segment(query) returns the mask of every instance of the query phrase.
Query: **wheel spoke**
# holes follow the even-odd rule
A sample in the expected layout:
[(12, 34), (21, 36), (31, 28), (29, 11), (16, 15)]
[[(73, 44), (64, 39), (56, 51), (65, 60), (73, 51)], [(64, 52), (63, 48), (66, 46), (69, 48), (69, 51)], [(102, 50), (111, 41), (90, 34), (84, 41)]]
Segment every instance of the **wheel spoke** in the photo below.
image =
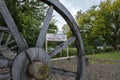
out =
[(0, 27), (0, 31), (9, 31), (9, 29), (5, 27), (1, 26)]
[(19, 46), (16, 45), (11, 47), (9, 48), (11, 49), (15, 49)]
[(5, 0), (0, 0), (0, 13), (1, 13), (4, 20), (11, 33), (16, 41), (17, 44), (21, 51), (22, 51), (28, 48), (27, 42), (24, 40), (23, 39), (18, 30), (18, 28), (13, 19), (4, 1)]
[(1, 34), (0, 41), (0, 45), (3, 39), (4, 33), (5, 32), (2, 32)]
[(41, 48), (42, 48), (45, 40), (47, 31), (49, 26), (52, 15), (53, 11), (53, 6), (50, 6), (50, 7), (47, 12), (46, 17), (43, 23), (43, 25), (40, 32), (39, 37), (37, 41), (36, 47)]
[(5, 46), (7, 46), (9, 42), (12, 35), (9, 33), (8, 37), (6, 41)]
[(5, 59), (0, 59), (0, 68), (8, 67), (12, 65), (12, 61)]
[(0, 80), (3, 80), (7, 78), (10, 78), (10, 73), (5, 73), (7, 74), (0, 74)]
[(76, 72), (64, 70), (64, 69), (52, 68), (51, 71), (51, 73), (56, 74), (57, 73), (61, 75), (71, 76), (72, 77), (76, 77), (77, 75), (77, 73)]
[(71, 37), (71, 38), (64, 42), (58, 46), (52, 51), (48, 54), (50, 54), (50, 57), (52, 57), (56, 55), (62, 50), (70, 44), (74, 42), (76, 39), (75, 37)]

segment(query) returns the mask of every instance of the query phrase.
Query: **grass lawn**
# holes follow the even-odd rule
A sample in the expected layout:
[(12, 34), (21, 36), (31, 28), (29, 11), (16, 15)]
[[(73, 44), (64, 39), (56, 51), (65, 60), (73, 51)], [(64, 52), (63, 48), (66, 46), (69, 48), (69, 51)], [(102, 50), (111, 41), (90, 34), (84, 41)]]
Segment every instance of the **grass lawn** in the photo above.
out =
[(102, 59), (115, 60), (120, 60), (120, 52), (109, 52), (105, 53), (101, 53), (92, 55), (87, 55), (88, 58), (98, 59)]

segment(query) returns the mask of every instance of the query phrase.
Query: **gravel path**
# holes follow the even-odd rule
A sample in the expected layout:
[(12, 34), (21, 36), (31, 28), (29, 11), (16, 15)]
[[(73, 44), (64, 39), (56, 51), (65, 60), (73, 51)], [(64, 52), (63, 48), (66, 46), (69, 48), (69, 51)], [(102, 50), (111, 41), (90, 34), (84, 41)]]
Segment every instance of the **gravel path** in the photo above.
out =
[[(87, 67), (86, 65), (85, 72), (84, 80), (120, 80), (120, 63), (115, 63), (102, 61), (98, 60), (101, 61), (95, 64), (89, 64)], [(74, 58), (72, 59), (60, 60), (52, 61), (52, 65), (53, 63), (54, 67), (59, 68), (65, 69), (67, 70), (76, 71), (76, 65), (77, 61), (76, 58)], [(72, 77), (64, 76), (57, 74), (53, 75), (52, 74), (48, 80), (76, 80)]]
[[(86, 65), (85, 71), (84, 80), (120, 80), (120, 64), (119, 62), (115, 62), (100, 60), (93, 60), (93, 62), (90, 58), (89, 62), (90, 60), (90, 63), (87, 67)], [(55, 68), (66, 69), (64, 70), (75, 71), (76, 73), (77, 64), (76, 66), (77, 62), (76, 58), (71, 58), (73, 59), (68, 59), (56, 60), (52, 61), (52, 66)], [(74, 79), (76, 78), (67, 76), (56, 74), (50, 74), (50, 75), (49, 79), (46, 80), (76, 80)], [(1, 74), (1, 70), (0, 72)]]

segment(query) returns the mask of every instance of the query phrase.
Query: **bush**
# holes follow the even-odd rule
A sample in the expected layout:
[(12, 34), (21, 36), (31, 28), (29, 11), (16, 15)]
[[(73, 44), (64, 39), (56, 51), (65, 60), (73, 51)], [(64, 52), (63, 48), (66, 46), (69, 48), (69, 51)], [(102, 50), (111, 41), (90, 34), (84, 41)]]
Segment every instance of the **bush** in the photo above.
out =
[[(77, 53), (77, 49), (75, 48), (68, 48), (69, 57), (70, 56), (75, 56)], [(60, 53), (55, 56), (56, 57), (66, 57), (67, 55), (67, 48), (65, 48), (65, 49), (60, 52)]]
[(94, 47), (92, 46), (86, 46), (84, 47), (85, 51), (85, 54), (92, 54), (94, 51)]
[(111, 46), (108, 46), (104, 48), (104, 51), (107, 52), (113, 51), (115, 49)]

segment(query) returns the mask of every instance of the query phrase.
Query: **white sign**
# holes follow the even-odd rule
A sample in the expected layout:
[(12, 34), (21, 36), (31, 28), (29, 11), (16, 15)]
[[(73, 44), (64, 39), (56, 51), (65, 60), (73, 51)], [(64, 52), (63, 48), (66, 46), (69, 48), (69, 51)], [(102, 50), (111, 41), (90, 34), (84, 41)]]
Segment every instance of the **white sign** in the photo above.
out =
[(66, 35), (60, 34), (47, 34), (46, 38), (48, 42), (49, 41), (66, 41), (67, 39)]

